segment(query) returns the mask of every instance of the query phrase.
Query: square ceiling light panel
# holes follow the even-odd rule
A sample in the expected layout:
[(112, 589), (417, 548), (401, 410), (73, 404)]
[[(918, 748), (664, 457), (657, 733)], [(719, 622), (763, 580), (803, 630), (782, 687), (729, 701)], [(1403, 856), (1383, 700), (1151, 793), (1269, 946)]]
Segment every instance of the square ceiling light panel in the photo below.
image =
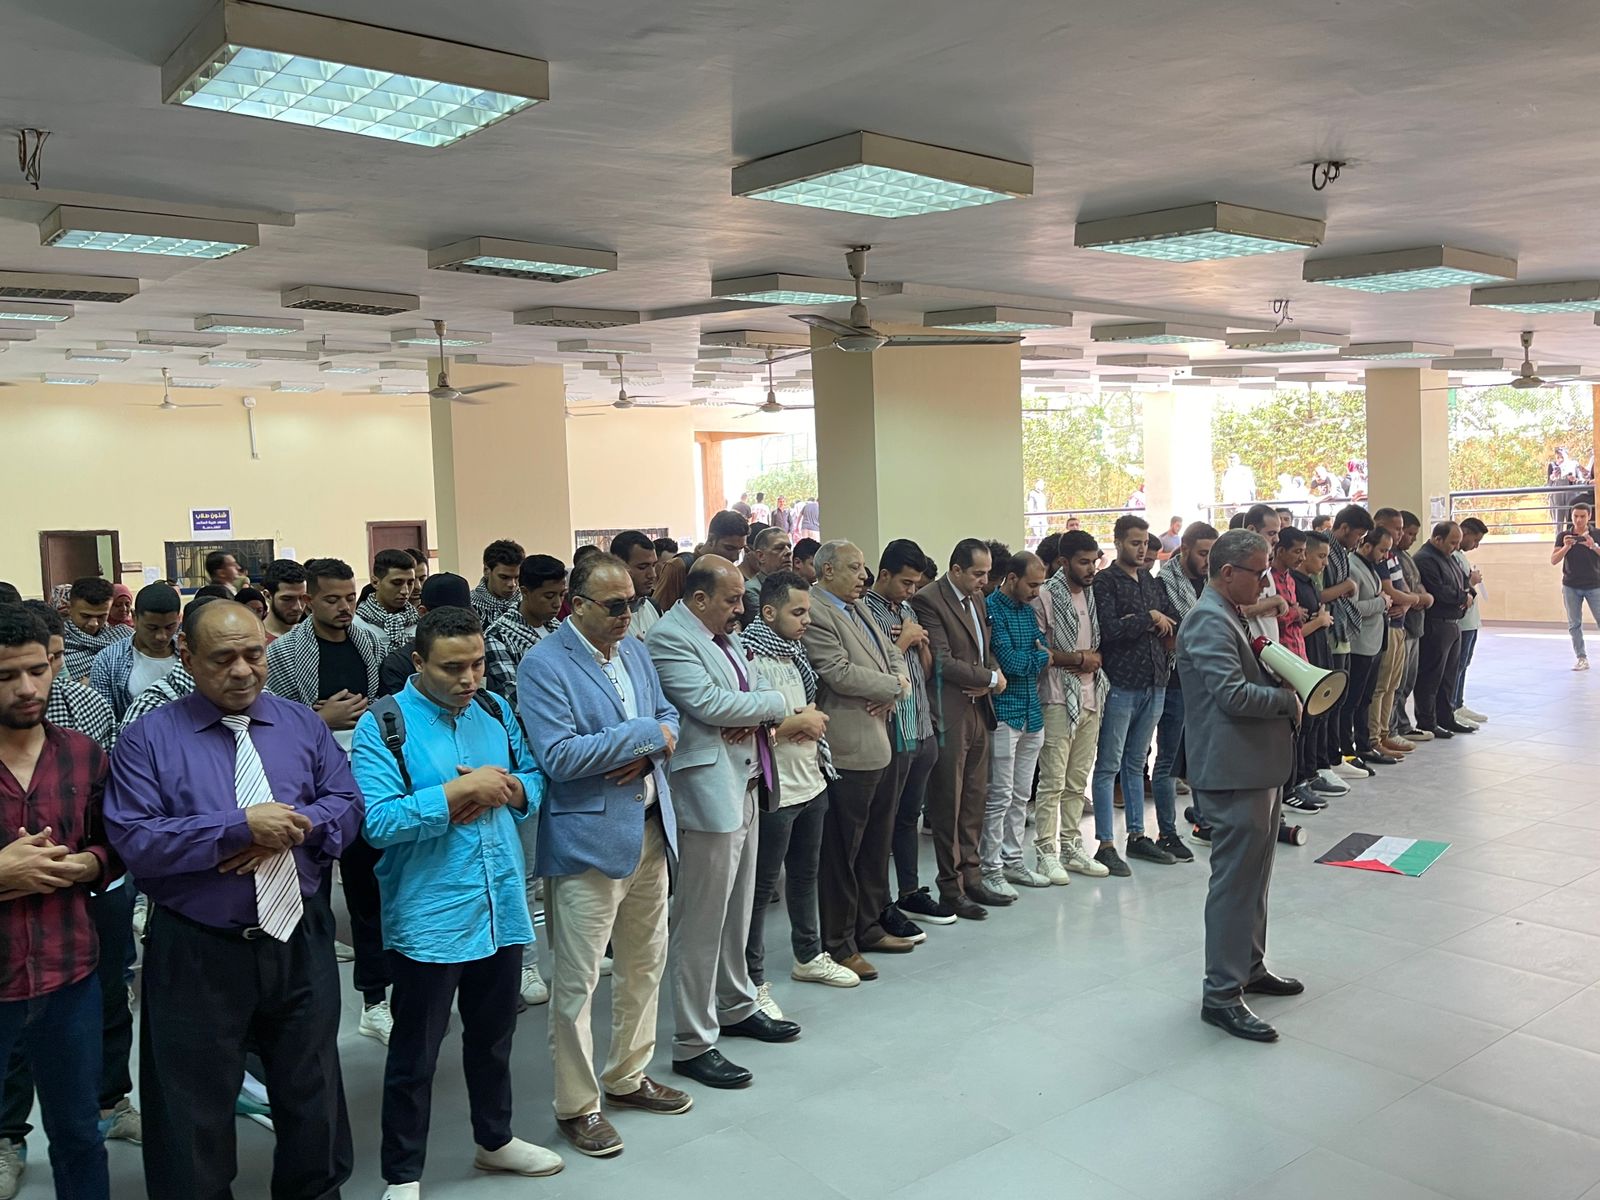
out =
[(9, 321), (48, 324), (63, 322), (70, 319), (74, 314), (73, 306), (69, 304), (58, 304), (4, 299), (0, 297), (0, 320)]
[(40, 225), (41, 244), (53, 247), (210, 260), (224, 257), (259, 245), (259, 227), (252, 223), (161, 214), (62, 205), (51, 211)]
[(0, 271), (0, 298), (17, 300), (80, 301), (118, 303), (139, 294), (138, 279), (44, 273)]
[(52, 373), (40, 376), (41, 382), (51, 385), (66, 386), (91, 386), (99, 382), (99, 376), (91, 374), (64, 374)]
[(1271, 330), (1251, 331), (1227, 336), (1228, 349), (1254, 351), (1268, 353), (1314, 353), (1326, 350), (1338, 350), (1350, 343), (1347, 335), (1290, 327), (1281, 327)]
[(1095, 360), (1098, 367), (1113, 366), (1140, 369), (1174, 369), (1188, 366), (1189, 359), (1180, 355), (1145, 353), (1120, 353), (1118, 354), (1102, 354)]
[(172, 352), (172, 346), (146, 343), (137, 341), (98, 341), (97, 348), (101, 350), (114, 350), (125, 351), (131, 354), (167, 354)]
[(1446, 344), (1406, 341), (1359, 343), (1347, 345), (1340, 353), (1343, 358), (1366, 360), (1415, 359), (1431, 359), (1451, 356), (1454, 348)]
[[(822, 305), (853, 302), (856, 296), (853, 281), (776, 273), (749, 276), (713, 279), (711, 291), (712, 299), (745, 300), (755, 303), (791, 306)], [(879, 293), (872, 284), (862, 283), (862, 293), (865, 298)]]
[(653, 350), (649, 342), (626, 341), (603, 338), (577, 338), (573, 339), (558, 340), (556, 347), (558, 352), (573, 354), (628, 355), (649, 354)]
[(641, 314), (635, 310), (616, 310), (563, 307), (543, 307), (518, 311), (513, 314), (513, 324), (543, 327), (586, 329), (603, 329), (639, 324)]
[(246, 359), (258, 361), (316, 362), (321, 358), (320, 351), (316, 349), (263, 348), (245, 350)]
[(1027, 369), (1022, 371), (1021, 375), (1025, 385), (1033, 386), (1037, 384), (1084, 381), (1092, 377), (1089, 371), (1054, 368), (1045, 369)]
[(187, 389), (214, 389), (223, 385), (221, 380), (210, 378), (169, 376), (165, 382), (174, 388)]
[(1276, 377), (1275, 368), (1249, 365), (1201, 365), (1191, 368), (1191, 373), (1196, 377), (1220, 380), (1270, 380)]
[(741, 164), (732, 171), (732, 195), (855, 214), (892, 218), (948, 211), (1029, 196), (1033, 190), (1033, 169), (1031, 165), (860, 131)]
[(958, 328), (981, 332), (1023, 332), (1043, 329), (1066, 328), (1072, 326), (1074, 314), (1069, 312), (1036, 310), (995, 306), (924, 313), (923, 325), (938, 328)]
[(1440, 245), (1382, 252), (1307, 260), (1303, 268), (1304, 281), (1372, 293), (1395, 293), (1492, 282), (1515, 278), (1517, 266), (1513, 259)]
[(67, 361), (74, 362), (104, 364), (108, 365), (126, 363), (133, 357), (128, 351), (74, 349), (67, 352), (66, 357)]
[(1080, 347), (1062, 344), (1023, 344), (1020, 348), (1022, 360), (1039, 362), (1076, 360), (1084, 358), (1084, 351)]
[(199, 359), (199, 366), (223, 369), (240, 370), (256, 369), (260, 366), (259, 362), (239, 356), (212, 353), (203, 355)]
[(1225, 341), (1225, 329), (1170, 322), (1138, 322), (1101, 325), (1092, 327), (1091, 338), (1097, 342), (1123, 342), (1154, 345), (1200, 343)]
[(324, 389), (324, 384), (318, 383), (280, 381), (271, 385), (271, 391), (282, 393), (304, 393), (308, 394), (320, 392)]
[(212, 8), (162, 66), (162, 86), (165, 103), (263, 118), (425, 147), (445, 147), (549, 98), (548, 64), (542, 60), (243, 0), (222, 0)]
[(208, 314), (196, 318), (194, 324), (197, 331), (228, 335), (285, 336), (304, 332), (304, 322), (298, 319), (282, 318), (262, 318), (236, 315)]
[(1287, 373), (1278, 375), (1278, 381), (1282, 383), (1303, 384), (1327, 384), (1358, 385), (1359, 377), (1351, 374), (1322, 371)]
[(318, 368), (321, 373), (328, 374), (351, 375), (362, 375), (374, 373), (375, 368), (350, 362), (338, 361), (324, 361), (319, 363)]
[(475, 237), (430, 250), (428, 268), (542, 282), (558, 283), (617, 270), (617, 254), (605, 251), (523, 242), (497, 238)]
[(1183, 207), (1077, 222), (1074, 241), (1078, 247), (1178, 263), (1208, 261), (1318, 247), (1326, 234), (1324, 221), (1216, 201)]
[(138, 341), (147, 345), (165, 347), (176, 347), (196, 349), (213, 349), (224, 344), (227, 336), (220, 333), (210, 333), (158, 330), (139, 330), (136, 335)]
[(723, 347), (781, 351), (788, 349), (810, 349), (809, 333), (776, 332), (764, 330), (727, 330), (706, 332), (701, 335), (700, 343), (702, 347)]
[(0, 343), (7, 342), (30, 342), (36, 340), (37, 332), (33, 329), (28, 329), (12, 326), (0, 326)]
[(302, 285), (282, 291), (280, 298), (280, 305), (287, 309), (365, 315), (390, 316), (416, 311), (420, 306), (420, 299), (417, 295), (389, 293), (315, 285)]
[[(395, 345), (411, 345), (437, 348), (440, 343), (439, 334), (430, 328), (396, 330), (391, 333), (391, 342)], [(464, 330), (447, 327), (443, 340), (444, 347), (470, 347), (490, 344), (492, 337), (490, 332)]]
[(1537, 314), (1588, 312), (1600, 313), (1600, 279), (1537, 283), (1474, 287), (1470, 294), (1469, 305), (1520, 313)]

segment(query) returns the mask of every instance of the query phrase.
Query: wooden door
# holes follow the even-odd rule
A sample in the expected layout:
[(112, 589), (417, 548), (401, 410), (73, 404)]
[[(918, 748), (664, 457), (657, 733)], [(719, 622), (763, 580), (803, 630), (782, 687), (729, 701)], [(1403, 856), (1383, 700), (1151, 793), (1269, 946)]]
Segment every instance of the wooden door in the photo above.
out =
[(367, 523), (368, 551), (368, 566), (379, 551), (387, 549), (411, 550), (418, 549), (431, 558), (433, 553), (429, 545), (426, 521), (379, 521)]
[(42, 594), (47, 597), (54, 587), (87, 576), (100, 576), (114, 583), (121, 582), (120, 544), (118, 530), (64, 530), (40, 532)]

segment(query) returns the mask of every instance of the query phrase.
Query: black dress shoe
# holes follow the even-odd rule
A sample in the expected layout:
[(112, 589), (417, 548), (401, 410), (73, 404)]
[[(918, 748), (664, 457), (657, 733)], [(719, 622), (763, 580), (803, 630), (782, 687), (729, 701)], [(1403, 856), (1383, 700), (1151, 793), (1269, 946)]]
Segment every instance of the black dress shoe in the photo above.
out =
[(1455, 721), (1451, 721), (1443, 724), (1443, 729), (1452, 734), (1471, 734), (1477, 731), (1477, 727), (1466, 725)]
[(787, 1042), (797, 1037), (801, 1031), (801, 1026), (795, 1022), (784, 1020), (775, 1020), (762, 1011), (758, 1010), (738, 1023), (721, 1026), (721, 1035), (733, 1037), (746, 1037), (769, 1043)]
[(721, 1089), (736, 1089), (748, 1086), (754, 1077), (750, 1071), (729, 1061), (717, 1050), (713, 1048), (692, 1059), (672, 1062), (672, 1071), (709, 1087)]
[(1453, 737), (1454, 733), (1446, 727), (1438, 726), (1433, 729), (1433, 736), (1437, 739), (1449, 739)]
[(978, 904), (988, 907), (1001, 907), (1008, 906), (1014, 903), (1014, 898), (1005, 896), (986, 887), (980, 883), (968, 884), (965, 890), (967, 897)]
[(1368, 763), (1376, 765), (1394, 765), (1398, 763), (1398, 759), (1380, 751), (1370, 750), (1361, 755), (1362, 760)]
[(1233, 1036), (1248, 1040), (1263, 1042), (1276, 1042), (1280, 1036), (1272, 1026), (1260, 1020), (1244, 1003), (1226, 1007), (1212, 1007), (1202, 1006), (1201, 1017), (1204, 1022), (1214, 1026)]
[(1306, 989), (1301, 981), (1288, 977), (1280, 977), (1268, 972), (1249, 982), (1243, 990), (1248, 994), (1259, 994), (1275, 996), (1286, 996), (1299, 995)]
[(987, 910), (965, 895), (958, 895), (943, 902), (955, 913), (958, 918), (976, 921), (987, 920)]

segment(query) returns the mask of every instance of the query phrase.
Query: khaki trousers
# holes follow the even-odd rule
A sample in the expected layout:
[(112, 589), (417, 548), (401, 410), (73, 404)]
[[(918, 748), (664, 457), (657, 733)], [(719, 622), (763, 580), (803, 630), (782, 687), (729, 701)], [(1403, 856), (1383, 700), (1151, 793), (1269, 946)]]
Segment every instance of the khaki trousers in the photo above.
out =
[(1035, 809), (1035, 848), (1038, 853), (1058, 854), (1062, 840), (1081, 840), (1080, 826), (1085, 806), (1085, 792), (1096, 756), (1100, 721), (1100, 711), (1081, 711), (1076, 726), (1068, 727), (1065, 705), (1051, 704), (1044, 706), (1044, 742), (1039, 761), (1039, 776)]
[(1382, 742), (1389, 737), (1394, 707), (1406, 664), (1406, 636), (1403, 628), (1387, 628), (1385, 648), (1379, 660), (1373, 697), (1369, 710), (1369, 734), (1373, 749), (1382, 752)]
[[(600, 1111), (599, 1081), (607, 1093), (621, 1095), (635, 1091), (654, 1051), (659, 995), (668, 950), (668, 872), (665, 842), (659, 814), (651, 813), (646, 818), (639, 865), (631, 876), (614, 880), (595, 870), (547, 879), (545, 893), (547, 934), (552, 957), (548, 1027), (554, 1070), (554, 1106), (557, 1117), (563, 1119)], [(608, 1060), (598, 1083), (594, 1069), (591, 1007), (608, 938), (613, 943), (612, 1026)]]

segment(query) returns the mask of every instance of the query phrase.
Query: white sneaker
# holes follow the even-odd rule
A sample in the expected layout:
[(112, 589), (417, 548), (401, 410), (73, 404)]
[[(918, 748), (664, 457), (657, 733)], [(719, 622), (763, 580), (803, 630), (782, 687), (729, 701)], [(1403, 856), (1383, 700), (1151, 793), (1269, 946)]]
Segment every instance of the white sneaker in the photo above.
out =
[(336, 961), (343, 963), (353, 962), (355, 957), (355, 952), (353, 948), (347, 944), (341, 941), (335, 940), (334, 947)]
[(363, 1008), (357, 1030), (360, 1035), (372, 1038), (387, 1046), (392, 1032), (393, 1020), (389, 1002), (385, 1000)]
[(613, 958), (609, 956), (603, 956), (600, 962), (599, 969), (599, 976), (604, 977), (611, 976), (613, 972), (614, 962)]
[(1037, 857), (1039, 870), (1048, 880), (1051, 885), (1069, 885), (1071, 881), (1068, 873), (1062, 865), (1058, 855), (1045, 852), (1040, 852)]
[(510, 1173), (528, 1176), (549, 1176), (561, 1171), (565, 1165), (559, 1155), (548, 1149), (514, 1137), (506, 1144), (493, 1152), (477, 1146), (473, 1164), (479, 1170)]
[(132, 926), (136, 938), (142, 938), (147, 923), (149, 903), (146, 894), (140, 893), (135, 902), (132, 917)]
[(1585, 671), (1589, 670), (1589, 660), (1585, 657), (1576, 659), (1572, 671)]
[(1048, 876), (1030, 868), (1023, 862), (1004, 866), (1002, 873), (1005, 880), (1028, 887), (1041, 888), (1050, 886), (1051, 881)]
[(1068, 871), (1092, 877), (1105, 877), (1109, 875), (1109, 868), (1087, 854), (1081, 841), (1075, 838), (1063, 844), (1060, 857), (1061, 864)]
[(1482, 724), (1489, 722), (1489, 717), (1469, 707), (1463, 706), (1457, 710), (1458, 719), (1463, 716), (1475, 723)]
[(989, 890), (1003, 896), (1013, 899), (1017, 898), (1018, 894), (1008, 881), (1004, 872), (997, 870), (986, 870), (982, 872), (981, 879), (983, 886)]
[(772, 997), (770, 983), (763, 982), (757, 986), (756, 997), (758, 1008), (774, 1021), (781, 1021), (785, 1019), (780, 1007)]
[(1346, 761), (1342, 761), (1330, 769), (1332, 774), (1341, 780), (1362, 780), (1370, 777), (1368, 773), (1352, 765)]
[(812, 982), (840, 988), (856, 987), (861, 981), (857, 973), (833, 960), (828, 952), (823, 951), (807, 963), (796, 962), (791, 971), (791, 979), (801, 982)]
[(520, 990), (521, 999), (529, 1005), (540, 1005), (548, 1002), (550, 998), (549, 987), (542, 977), (537, 965), (523, 967), (521, 975)]
[(1331, 787), (1336, 787), (1341, 790), (1335, 794), (1342, 795), (1348, 793), (1350, 789), (1347, 782), (1329, 768), (1322, 768), (1317, 773), (1319, 780)]
[(411, 1182), (410, 1183), (388, 1184), (380, 1200), (420, 1200), (420, 1182)]
[(20, 1189), (20, 1182), (26, 1168), (26, 1161), (20, 1144), (0, 1138), (0, 1200), (14, 1200)]

